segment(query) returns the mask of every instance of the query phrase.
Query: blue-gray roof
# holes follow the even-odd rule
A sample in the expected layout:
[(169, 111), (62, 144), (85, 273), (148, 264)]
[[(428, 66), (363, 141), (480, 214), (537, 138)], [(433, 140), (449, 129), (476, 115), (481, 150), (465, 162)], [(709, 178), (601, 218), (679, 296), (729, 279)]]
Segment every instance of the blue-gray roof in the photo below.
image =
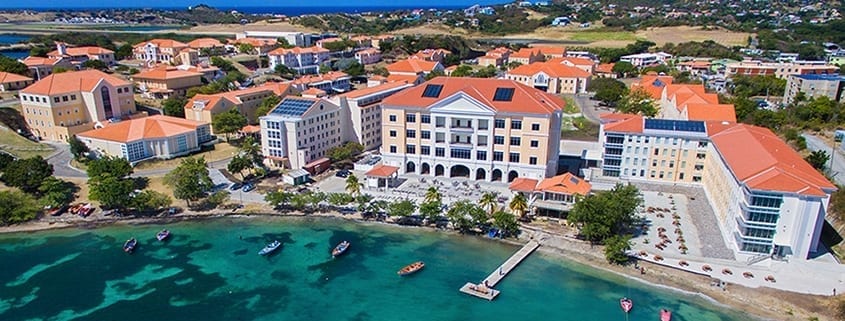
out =
[(807, 80), (817, 80), (838, 81), (845, 81), (845, 76), (844, 76), (837, 74), (806, 74), (804, 75), (795, 75), (795, 78), (796, 77)]
[(298, 98), (286, 98), (277, 105), (270, 113), (274, 115), (300, 116), (306, 112), (315, 102), (314, 100)]
[(644, 129), (677, 131), (694, 132), (705, 133), (705, 126), (703, 121), (674, 120), (664, 119), (657, 119), (645, 118)]

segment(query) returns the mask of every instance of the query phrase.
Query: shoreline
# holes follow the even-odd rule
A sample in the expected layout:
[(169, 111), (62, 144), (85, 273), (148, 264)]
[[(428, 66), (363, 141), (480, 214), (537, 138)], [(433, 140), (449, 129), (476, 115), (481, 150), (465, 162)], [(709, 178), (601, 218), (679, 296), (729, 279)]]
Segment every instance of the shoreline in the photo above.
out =
[[(821, 320), (834, 320), (832, 315), (819, 314), (820, 311), (830, 311), (829, 302), (822, 297), (788, 292), (766, 288), (748, 288), (740, 285), (730, 284), (726, 290), (711, 286), (709, 278), (642, 261), (636, 261), (632, 264), (624, 266), (612, 265), (606, 262), (602, 251), (596, 251), (597, 247), (582, 242), (569, 239), (559, 234), (553, 234), (534, 226), (522, 226), (523, 235), (541, 235), (548, 238), (537, 251), (546, 257), (568, 264), (572, 263), (637, 282), (643, 285), (696, 297), (718, 307), (726, 307), (743, 313), (757, 320), (806, 320), (814, 316)], [(79, 218), (67, 221), (49, 221), (41, 220), (16, 225), (0, 227), (0, 234), (25, 233), (73, 228), (90, 229), (113, 225), (140, 225), (204, 220), (222, 218), (252, 219), (256, 217), (271, 218), (313, 218), (325, 220), (339, 219), (360, 224), (382, 224), (397, 228), (422, 229), (435, 232), (459, 235), (459, 232), (449, 229), (444, 230), (428, 226), (402, 226), (394, 223), (364, 219), (358, 214), (342, 214), (334, 211), (318, 212), (308, 214), (301, 212), (281, 212), (262, 206), (257, 212), (253, 210), (238, 212), (225, 211), (187, 212), (161, 217), (113, 218), (86, 220)], [(494, 239), (494, 241), (520, 246), (525, 242), (525, 237), (517, 239)], [(647, 273), (641, 275), (636, 266), (646, 267)], [(807, 301), (812, 302), (814, 306), (807, 305)]]

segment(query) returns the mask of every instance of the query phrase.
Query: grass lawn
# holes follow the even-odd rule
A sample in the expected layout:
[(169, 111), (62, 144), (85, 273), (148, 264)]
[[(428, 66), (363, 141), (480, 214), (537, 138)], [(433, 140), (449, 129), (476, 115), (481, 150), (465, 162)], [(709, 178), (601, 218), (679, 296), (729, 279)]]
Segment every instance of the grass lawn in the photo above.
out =
[(575, 41), (593, 42), (600, 41), (636, 41), (637, 39), (634, 33), (625, 31), (581, 31), (572, 33), (568, 40)]
[(169, 196), (174, 199), (174, 204), (180, 201), (174, 198), (172, 189), (168, 186), (164, 184), (164, 176), (152, 176), (147, 178), (149, 179), (147, 189), (163, 193)]
[[(190, 156), (197, 157), (204, 157), (207, 162), (217, 161), (231, 157), (237, 152), (238, 148), (225, 142), (215, 144), (213, 150), (197, 153)], [(177, 158), (166, 160), (152, 160), (141, 162), (135, 166), (135, 170), (149, 170), (171, 168), (178, 166), (185, 157), (177, 157)]]
[(19, 135), (7, 127), (0, 125), (0, 150), (8, 152), (20, 158), (27, 158), (37, 156), (46, 157), (53, 153), (54, 149), (50, 146), (45, 144), (34, 142)]
[(582, 116), (569, 119), (570, 124), (563, 124), (563, 129), (561, 132), (561, 139), (591, 141), (597, 141), (599, 130), (599, 125), (591, 122)]
[(564, 114), (575, 114), (580, 113), (580, 110), (576, 104), (574, 98), (570, 95), (561, 95), (562, 99), (564, 99), (565, 103), (563, 110)]

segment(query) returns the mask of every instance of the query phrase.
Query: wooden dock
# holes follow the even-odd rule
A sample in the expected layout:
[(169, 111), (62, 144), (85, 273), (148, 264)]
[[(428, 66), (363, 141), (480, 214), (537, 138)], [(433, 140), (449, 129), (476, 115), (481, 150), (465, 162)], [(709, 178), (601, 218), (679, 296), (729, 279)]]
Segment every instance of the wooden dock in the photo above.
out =
[(492, 288), (498, 283), (520, 263), (541, 245), (537, 242), (532, 240), (526, 244), (495, 270), (486, 278), (479, 283), (473, 283), (469, 282), (459, 289), (461, 292), (481, 298), (492, 300), (501, 292)]

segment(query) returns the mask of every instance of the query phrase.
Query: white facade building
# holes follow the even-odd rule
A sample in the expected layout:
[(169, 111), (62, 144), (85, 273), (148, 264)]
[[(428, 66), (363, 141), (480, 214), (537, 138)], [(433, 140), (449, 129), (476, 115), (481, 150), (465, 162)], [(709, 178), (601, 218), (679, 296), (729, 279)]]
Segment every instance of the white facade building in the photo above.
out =
[(325, 99), (294, 97), (287, 97), (265, 116), (260, 117), (262, 151), (268, 165), (292, 169), (298, 169), (315, 160), (325, 157), (327, 150), (340, 145), (344, 142), (342, 112), (340, 107)]
[(340, 106), (343, 112), (344, 130), (344, 140), (356, 142), (364, 146), (364, 150), (370, 150), (377, 149), (382, 143), (381, 136), (382, 128), (381, 101), (385, 98), (413, 85), (403, 82), (393, 82), (372, 87), (353, 91), (346, 94), (335, 96), (331, 98), (332, 102)]
[(301, 74), (315, 74), (319, 72), (320, 65), (326, 63), (330, 57), (330, 52), (326, 49), (315, 47), (308, 47), (306, 48), (296, 47), (291, 49), (279, 48), (268, 52), (269, 63), (271, 68), (275, 69), (277, 65), (283, 65), (296, 71)]

